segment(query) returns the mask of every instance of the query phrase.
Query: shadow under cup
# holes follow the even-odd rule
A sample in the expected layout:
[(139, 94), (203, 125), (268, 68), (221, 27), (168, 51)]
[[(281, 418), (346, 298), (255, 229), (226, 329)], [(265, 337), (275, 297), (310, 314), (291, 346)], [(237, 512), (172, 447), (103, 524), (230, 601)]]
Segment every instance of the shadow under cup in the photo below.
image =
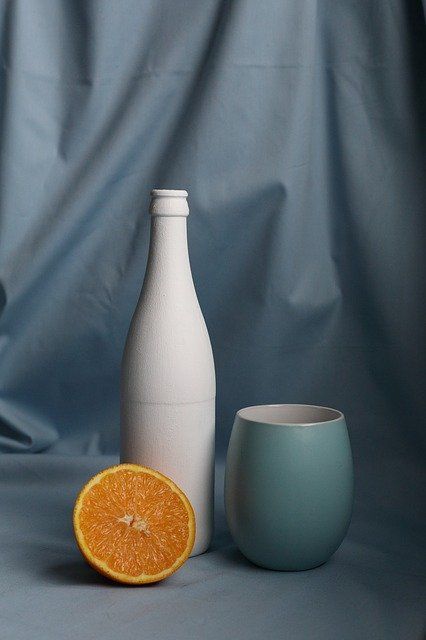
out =
[(237, 412), (228, 449), (225, 480), (225, 502), (228, 524), (235, 542), (243, 554), (254, 563), (268, 569), (296, 571), (313, 568), (327, 561), (341, 544), (350, 523), (353, 498), (353, 468), (350, 444), (345, 419), (342, 413), (333, 409), (309, 405), (287, 405), (249, 406)]

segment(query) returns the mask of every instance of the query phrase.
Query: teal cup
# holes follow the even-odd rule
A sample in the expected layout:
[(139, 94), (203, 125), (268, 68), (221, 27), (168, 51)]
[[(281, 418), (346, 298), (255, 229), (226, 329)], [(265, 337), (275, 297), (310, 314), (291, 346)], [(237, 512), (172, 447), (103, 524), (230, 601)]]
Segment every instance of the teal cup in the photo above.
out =
[(328, 408), (309, 405), (284, 404), (247, 407), (237, 412), (228, 448), (225, 479), (225, 505), (228, 524), (234, 541), (244, 556), (257, 565), (268, 569), (292, 571), (311, 569), (326, 562), (341, 544), (350, 523), (353, 499), (353, 467), (351, 450), (345, 418), (341, 412)]

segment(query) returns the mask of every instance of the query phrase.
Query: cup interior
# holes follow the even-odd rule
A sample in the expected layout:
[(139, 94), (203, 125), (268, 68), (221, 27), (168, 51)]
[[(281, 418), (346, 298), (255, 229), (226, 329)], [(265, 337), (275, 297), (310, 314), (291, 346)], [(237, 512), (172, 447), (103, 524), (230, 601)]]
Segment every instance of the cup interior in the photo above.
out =
[(324, 423), (340, 419), (344, 416), (340, 411), (330, 408), (312, 405), (292, 404), (276, 404), (272, 405), (260, 405), (247, 407), (239, 410), (237, 414), (241, 419), (252, 422), (281, 425), (284, 426), (289, 425), (311, 425)]

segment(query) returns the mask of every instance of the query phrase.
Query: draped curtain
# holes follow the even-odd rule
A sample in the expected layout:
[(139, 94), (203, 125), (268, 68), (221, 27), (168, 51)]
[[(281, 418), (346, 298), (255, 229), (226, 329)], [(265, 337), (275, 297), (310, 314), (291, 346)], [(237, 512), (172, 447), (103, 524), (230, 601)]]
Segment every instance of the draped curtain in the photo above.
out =
[(127, 330), (143, 279), (149, 238), (148, 193), (152, 187), (187, 188), (190, 194), (189, 243), (194, 278), (212, 341), (218, 377), (218, 454), (224, 453), (235, 410), (244, 405), (273, 402), (305, 402), (336, 407), (347, 413), (356, 459), (361, 462), (377, 449), (416, 457), (424, 444), (425, 386), (425, 220), (424, 213), (425, 31), (421, 1), (212, 0), (142, 1), (18, 0), (1, 2), (0, 233), (0, 447), (3, 452), (114, 453), (118, 449), (120, 359)]

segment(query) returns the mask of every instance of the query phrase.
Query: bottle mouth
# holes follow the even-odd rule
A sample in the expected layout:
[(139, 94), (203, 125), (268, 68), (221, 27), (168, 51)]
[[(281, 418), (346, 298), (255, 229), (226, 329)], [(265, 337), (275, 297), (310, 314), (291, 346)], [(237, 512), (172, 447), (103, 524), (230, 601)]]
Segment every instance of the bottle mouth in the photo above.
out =
[(150, 194), (152, 198), (157, 197), (172, 197), (176, 198), (183, 197), (185, 198), (188, 197), (188, 192), (185, 190), (158, 189), (157, 189), (152, 189), (150, 193)]
[(151, 192), (150, 215), (153, 216), (184, 217), (189, 216), (189, 209), (187, 200), (188, 192), (185, 190), (153, 189)]

